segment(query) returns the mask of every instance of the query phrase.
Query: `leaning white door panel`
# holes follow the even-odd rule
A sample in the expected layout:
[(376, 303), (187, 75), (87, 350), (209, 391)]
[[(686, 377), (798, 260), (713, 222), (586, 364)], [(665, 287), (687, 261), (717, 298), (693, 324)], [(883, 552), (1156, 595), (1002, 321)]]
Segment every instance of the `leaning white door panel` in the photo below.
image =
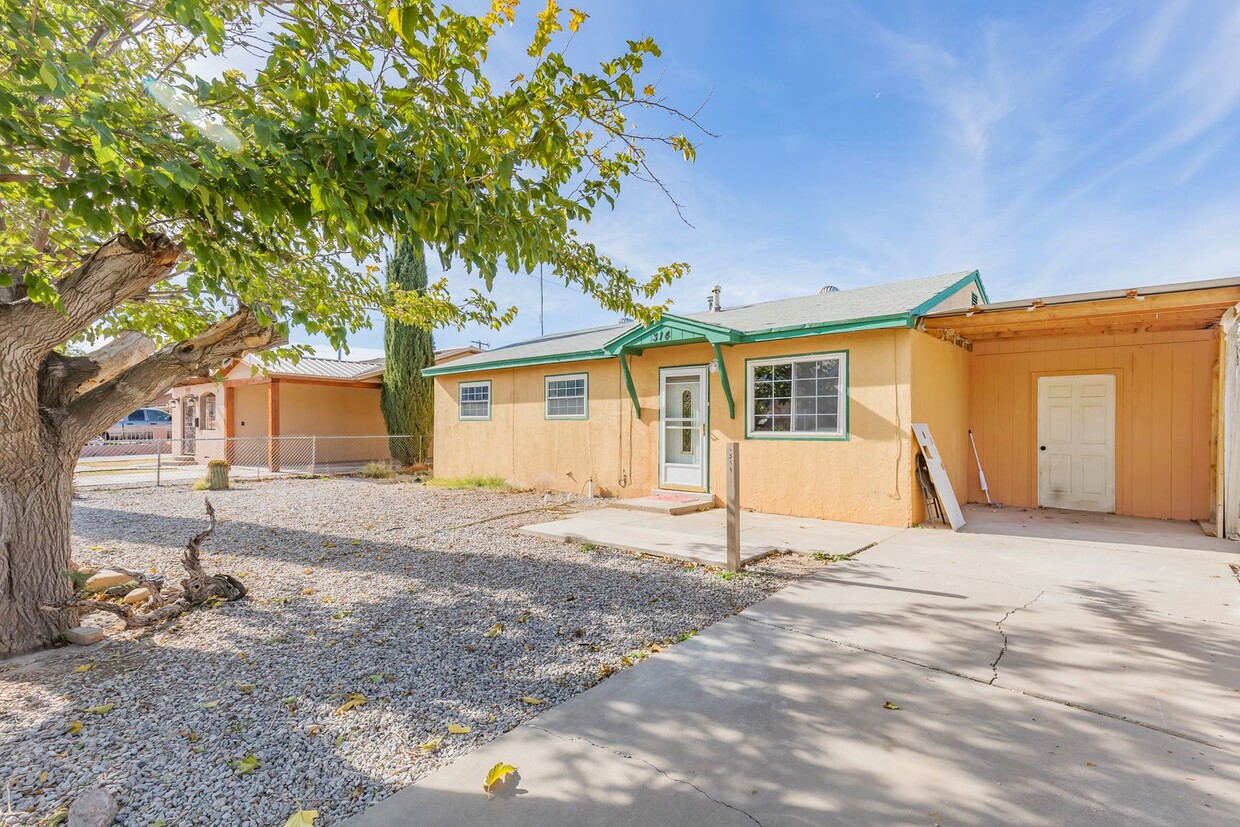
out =
[(1043, 377), (1038, 378), (1038, 458), (1039, 502), (1040, 506), (1107, 512), (1115, 511), (1115, 445), (1116, 387), (1114, 374)]

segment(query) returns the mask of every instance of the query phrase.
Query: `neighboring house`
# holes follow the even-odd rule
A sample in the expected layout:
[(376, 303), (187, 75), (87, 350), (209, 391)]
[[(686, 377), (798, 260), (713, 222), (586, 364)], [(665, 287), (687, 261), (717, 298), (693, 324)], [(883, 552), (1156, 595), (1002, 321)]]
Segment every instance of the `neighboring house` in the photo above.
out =
[(1233, 330), (1240, 280), (1226, 280), (990, 305), (977, 271), (728, 308), (683, 316), (666, 314), (653, 326), (620, 325), (553, 335), (469, 356), (427, 371), (436, 381), (435, 469), (440, 476), (497, 475), (524, 486), (635, 497), (659, 490), (702, 492), (723, 501), (725, 442), (741, 442), (741, 505), (758, 511), (903, 526), (925, 519), (910, 424), (928, 422), (958, 499), (983, 499), (968, 440), (972, 428), (994, 498), (1010, 506), (1048, 505), (1179, 519), (1219, 518), (1224, 509), (1224, 396), (1234, 384), (1221, 361), (1224, 328)]
[[(227, 364), (210, 379), (191, 379), (172, 388), (173, 452), (202, 462), (218, 458), (279, 467), (280, 440), (295, 437), (375, 437), (387, 434), (379, 402), (385, 361), (381, 358), (359, 361), (304, 357), (295, 363), (283, 359), (267, 366), (250, 357)], [(318, 459), (323, 462), (386, 458), (386, 441), (378, 440), (324, 442)], [(457, 348), (436, 352), (436, 361), (449, 361), (479, 352), (477, 348)], [(285, 449), (285, 464), (290, 449)]]

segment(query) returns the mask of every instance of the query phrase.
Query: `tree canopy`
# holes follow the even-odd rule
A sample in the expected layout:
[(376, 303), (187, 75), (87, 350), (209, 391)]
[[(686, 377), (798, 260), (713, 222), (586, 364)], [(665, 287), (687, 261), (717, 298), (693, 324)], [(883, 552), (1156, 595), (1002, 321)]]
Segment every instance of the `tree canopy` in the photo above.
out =
[[(580, 235), (595, 210), (612, 205), (627, 178), (654, 179), (646, 149), (662, 146), (691, 161), (695, 149), (682, 132), (696, 125), (639, 78), (660, 50), (651, 39), (631, 40), (618, 55), (586, 70), (571, 66), (565, 51), (588, 16), (548, 1), (538, 10), (524, 68), (509, 80), (488, 74), (488, 52), (501, 29), (517, 19), (518, 0), (495, 0), (483, 15), (463, 14), (428, 0), (0, 0), (0, 372), (7, 384), (0, 398), (0, 582), (15, 583), (21, 599), (0, 606), (0, 654), (36, 645), (58, 627), (40, 614), (62, 588), (59, 573), (68, 562), (68, 495), (72, 466), (83, 444), (120, 417), (188, 376), (208, 374), (229, 358), (283, 344), (294, 326), (325, 335), (338, 348), (378, 310), (416, 325), (504, 324), (513, 314), (486, 291), (504, 269), (530, 273), (539, 263), (610, 310), (647, 321), (659, 313), (658, 292), (687, 268), (681, 262), (633, 275)], [(420, 237), (442, 260), (479, 276), (479, 287), (454, 296), (441, 279), (418, 293), (388, 287), (376, 262), (385, 237)], [(113, 343), (83, 356), (65, 346), (109, 339)]]

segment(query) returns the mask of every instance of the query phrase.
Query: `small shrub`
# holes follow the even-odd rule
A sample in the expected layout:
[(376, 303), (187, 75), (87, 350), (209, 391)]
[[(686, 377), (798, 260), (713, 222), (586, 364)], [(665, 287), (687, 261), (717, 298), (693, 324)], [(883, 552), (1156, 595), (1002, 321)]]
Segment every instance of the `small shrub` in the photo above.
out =
[(357, 472), (358, 476), (369, 479), (390, 479), (396, 475), (396, 471), (386, 462), (373, 461), (368, 463)]
[(850, 559), (850, 555), (846, 554), (834, 554), (823, 552), (814, 552), (811, 556), (813, 560), (824, 562), (839, 562), (845, 560)]
[(209, 489), (208, 481), (204, 478), (192, 484), (192, 489), (196, 491), (204, 491)]
[(599, 548), (598, 544), (590, 542), (584, 542), (580, 544), (581, 552), (587, 553), (592, 552)]
[(514, 490), (502, 477), (494, 476), (470, 476), (459, 478), (443, 478), (435, 477), (427, 480), (427, 484), (434, 487), (450, 489), (483, 489), (501, 491), (510, 491)]

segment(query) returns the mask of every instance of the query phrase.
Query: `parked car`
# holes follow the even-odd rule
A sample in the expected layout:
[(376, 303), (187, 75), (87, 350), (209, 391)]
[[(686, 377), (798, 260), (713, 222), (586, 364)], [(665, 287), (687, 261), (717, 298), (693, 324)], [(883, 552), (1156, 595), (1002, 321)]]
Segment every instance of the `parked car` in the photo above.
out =
[(164, 439), (170, 437), (172, 417), (168, 412), (155, 408), (140, 408), (118, 421), (103, 434), (105, 440), (131, 440)]

